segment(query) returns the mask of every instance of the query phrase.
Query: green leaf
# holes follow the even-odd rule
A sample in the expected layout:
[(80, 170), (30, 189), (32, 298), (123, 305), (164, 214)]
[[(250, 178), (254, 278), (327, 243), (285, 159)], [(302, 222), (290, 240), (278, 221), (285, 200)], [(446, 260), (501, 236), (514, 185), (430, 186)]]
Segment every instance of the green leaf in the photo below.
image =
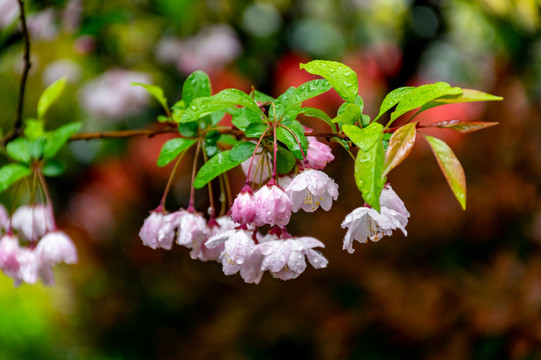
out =
[(31, 174), (32, 170), (25, 166), (21, 164), (8, 164), (0, 167), (0, 192), (4, 191), (11, 185), (17, 181)]
[(312, 80), (305, 83), (296, 88), (295, 92), (294, 99), (295, 104), (298, 104), (329, 91), (332, 87), (328, 81), (323, 79), (315, 79), (317, 80)]
[(254, 101), (263, 103), (268, 102), (274, 102), (275, 100), (274, 98), (257, 90), (256, 89), (253, 93)]
[(194, 137), (197, 135), (198, 129), (198, 124), (195, 122), (192, 122), (188, 123), (179, 123), (178, 128), (180, 134), (185, 137)]
[(41, 159), (43, 155), (46, 142), (46, 138), (42, 137), (29, 142), (29, 151), (31, 159)]
[(466, 208), (466, 182), (463, 168), (456, 156), (451, 149), (446, 143), (439, 139), (424, 135), (431, 147), (433, 152), (436, 157), (438, 164), (448, 183), (452, 191), (463, 209), (464, 211)]
[(204, 141), (204, 150), (209, 157), (213, 156), (219, 152), (219, 149), (217, 145), (217, 141), (218, 141), (220, 137), (220, 133), (216, 130), (212, 130), (206, 134)]
[(332, 132), (336, 132), (335, 126), (332, 124), (332, 120), (330, 116), (323, 111), (319, 109), (310, 107), (304, 107), (300, 109), (299, 115), (309, 116), (314, 117), (320, 119), (324, 121), (328, 124), (332, 131)]
[(458, 120), (451, 120), (447, 121), (437, 122), (429, 125), (433, 127), (444, 128), (452, 129), (461, 133), (467, 133), (476, 131), (480, 130), (497, 125), (498, 125), (498, 122), (478, 122), (474, 121), (468, 122), (462, 122)]
[(237, 144), (239, 142), (236, 137), (230, 134), (221, 134), (220, 138), (218, 141), (218, 142), (229, 145), (233, 146)]
[(410, 154), (416, 139), (416, 123), (410, 123), (398, 128), (391, 137), (386, 151), (385, 164), (383, 175), (386, 176), (391, 170), (402, 162)]
[(29, 140), (34, 140), (43, 136), (44, 134), (44, 122), (41, 120), (31, 119), (27, 119), (25, 122), (26, 127), (25, 125), (24, 133), (25, 137)]
[[(283, 125), (277, 128), (277, 139), (281, 142), (286, 145), (296, 158), (303, 161), (303, 151), (305, 156), (308, 147), (308, 143), (305, 135), (303, 126), (297, 121), (293, 121), (287, 128)], [(302, 147), (302, 152), (300, 146), (299, 148), (299, 143)], [(291, 133), (293, 132), (296, 136), (296, 137)], [(298, 144), (297, 138), (299, 142)]]
[(194, 181), (193, 186), (198, 189), (206, 185), (207, 183), (221, 174), (233, 168), (238, 165), (246, 159), (239, 161), (233, 161), (230, 157), (230, 150), (226, 150), (219, 153), (207, 161), (199, 170)]
[(379, 115), (373, 120), (375, 121), (378, 119), (386, 112), (401, 101), (408, 93), (412, 91), (416, 87), (402, 87), (394, 90), (387, 94), (382, 103), (380, 107)]
[(358, 105), (353, 104), (349, 103), (346, 103), (346, 105), (342, 112), (342, 113), (332, 120), (333, 123), (346, 124), (353, 124), (359, 120), (361, 116), (361, 112)]
[(197, 70), (188, 76), (186, 80), (183, 85), (182, 94), (182, 99), (186, 107), (196, 98), (207, 97), (211, 96), (211, 89), (210, 80), (207, 74), (201, 70)]
[(364, 109), (364, 101), (361, 96), (357, 95), (356, 98), (355, 103), (348, 102), (344, 102), (340, 107), (337, 113), (337, 115), (341, 115), (344, 111), (347, 105), (350, 104), (354, 104), (358, 106), (360, 113), (362, 113)]
[(239, 130), (245, 131), (248, 126), (253, 123), (262, 123), (262, 118), (261, 120), (262, 115), (260, 112), (256, 112), (251, 109), (247, 108), (241, 108), (234, 113), (232, 117), (232, 124), (236, 126)]
[(503, 97), (495, 96), (490, 94), (475, 90), (469, 89), (462, 89), (463, 93), (456, 95), (448, 95), (440, 97), (424, 105), (422, 108), (423, 111), (437, 106), (453, 103), (478, 102), (483, 101), (499, 101), (503, 100)]
[(356, 144), (362, 151), (366, 152), (370, 150), (377, 142), (378, 137), (378, 133), (382, 131), (378, 123), (373, 123), (366, 127), (362, 129), (356, 126), (347, 124), (342, 127), (342, 129), (352, 142)]
[(293, 154), (288, 150), (278, 145), (277, 152), (277, 172), (280, 174), (286, 174), (290, 172), (296, 164), (296, 160)]
[(52, 84), (46, 88), (40, 97), (38, 102), (37, 111), (38, 119), (42, 119), (49, 108), (57, 100), (64, 89), (66, 84), (66, 79), (67, 78), (63, 77)]
[[(365, 129), (359, 129), (362, 134), (362, 142), (365, 146), (359, 144), (359, 150), (355, 162), (354, 174), (356, 183), (366, 203), (379, 212), (380, 208), (379, 199), (383, 188), (385, 184), (386, 178), (383, 174), (384, 168), (385, 154), (382, 141), (383, 135), (383, 128), (381, 124), (377, 123), (373, 123)], [(367, 144), (371, 144), (369, 147)]]
[(30, 153), (30, 149), (29, 141), (25, 138), (20, 137), (10, 141), (7, 145), (6, 150), (9, 157), (14, 160), (22, 163), (29, 164), (31, 159)]
[(44, 164), (42, 168), (42, 173), (46, 176), (51, 177), (55, 177), (60, 175), (64, 172), (65, 168), (65, 164), (58, 160), (54, 159), (47, 159)]
[(243, 161), (252, 156), (256, 146), (256, 144), (249, 142), (243, 141), (245, 142), (240, 142), (235, 145), (231, 150), (230, 152), (230, 156), (231, 160), (236, 161)]
[[(295, 98), (296, 88), (292, 86), (289, 88), (276, 99), (274, 108), (271, 106), (269, 109), (269, 117), (274, 120), (278, 119), (287, 120), (293, 120), (296, 116), (301, 107), (300, 103), (295, 103)], [(285, 116), (287, 113), (291, 113), (286, 119)], [(275, 115), (274, 110), (276, 113)]]
[(179, 154), (193, 145), (197, 140), (193, 139), (175, 138), (167, 141), (163, 145), (157, 160), (157, 166), (161, 167), (165, 166), (175, 159)]
[(355, 103), (356, 98), (358, 91), (358, 83), (357, 76), (353, 70), (347, 66), (339, 62), (320, 60), (315, 60), (305, 64), (300, 64), (300, 68), (303, 69), (312, 74), (321, 76), (326, 79), (342, 98), (348, 102)]
[(257, 112), (262, 112), (250, 96), (237, 89), (225, 89), (217, 94), (209, 97), (199, 97), (192, 100), (180, 119), (181, 122), (188, 122), (195, 121), (205, 116), (217, 111), (226, 111), (234, 113), (237, 109), (236, 105), (238, 105), (249, 108)]
[(59, 150), (64, 146), (71, 136), (77, 132), (80, 128), (82, 124), (81, 122), (73, 122), (62, 126), (51, 132), (49, 132), (44, 146), (43, 153), (44, 158), (49, 158), (54, 157)]
[(447, 95), (456, 95), (462, 93), (462, 89), (458, 87), (452, 87), (448, 84), (444, 82), (438, 82), (438, 83), (422, 85), (407, 92), (407, 93), (398, 104), (395, 110), (391, 115), (391, 120), (388, 125), (400, 116), (410, 111), (420, 107), (437, 98)]
[(245, 134), (247, 138), (259, 138), (268, 129), (268, 125), (261, 123), (251, 123), (245, 130)]
[(153, 85), (134, 82), (131, 83), (132, 86), (140, 86), (147, 90), (160, 104), (164, 109), (168, 114), (170, 112), (169, 108), (167, 104), (167, 100), (164, 95), (163, 91), (160, 87)]

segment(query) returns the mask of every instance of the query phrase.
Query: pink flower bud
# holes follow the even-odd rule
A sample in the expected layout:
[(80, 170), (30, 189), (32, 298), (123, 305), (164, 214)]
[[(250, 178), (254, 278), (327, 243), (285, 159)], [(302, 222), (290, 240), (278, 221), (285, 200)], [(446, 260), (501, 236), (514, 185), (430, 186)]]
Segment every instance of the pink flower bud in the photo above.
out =
[(142, 240), (144, 245), (152, 248), (153, 249), (162, 248), (168, 250), (172, 248), (174, 237), (175, 239), (175, 231), (178, 226), (179, 221), (177, 216), (173, 214), (166, 215), (160, 212), (152, 212), (145, 220), (143, 225), (139, 233), (139, 235)]
[(231, 216), (234, 221), (240, 224), (248, 224), (253, 222), (255, 218), (256, 214), (256, 205), (255, 200), (250, 187), (246, 184), (245, 186), (238, 195), (235, 199), (231, 208)]
[(320, 170), (324, 169), (328, 162), (334, 161), (334, 156), (331, 151), (331, 148), (327, 145), (319, 141), (318, 141), (316, 137), (308, 136), (307, 138), (308, 142), (308, 146), (307, 153), (306, 157), (310, 166), (314, 169)]
[(284, 190), (279, 185), (271, 184), (263, 187), (255, 193), (254, 197), (256, 204), (256, 216), (253, 223), (257, 226), (263, 226), (264, 224), (268, 224), (272, 226), (276, 225), (282, 227), (288, 224), (289, 222), (292, 210), (292, 204), (291, 200)]

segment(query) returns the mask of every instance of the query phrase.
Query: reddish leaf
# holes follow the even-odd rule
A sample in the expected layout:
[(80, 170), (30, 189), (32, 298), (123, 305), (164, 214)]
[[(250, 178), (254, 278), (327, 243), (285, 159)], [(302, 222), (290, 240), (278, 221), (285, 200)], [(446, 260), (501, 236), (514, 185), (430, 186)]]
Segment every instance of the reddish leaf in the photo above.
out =
[(424, 135), (430, 145), (435, 155), (439, 165), (449, 185), (455, 196), (464, 210), (466, 209), (466, 183), (464, 171), (458, 159), (449, 146), (444, 142), (442, 140)]
[(411, 123), (401, 127), (394, 132), (390, 139), (385, 158), (385, 164), (383, 176), (386, 176), (391, 170), (402, 162), (409, 155), (416, 140), (416, 123)]
[(481, 122), (477, 121), (467, 122), (462, 122), (458, 120), (450, 120), (448, 121), (444, 121), (431, 124), (429, 125), (433, 127), (443, 128), (447, 128), (452, 129), (461, 133), (467, 133), (476, 131), (484, 129), (499, 124), (496, 122)]

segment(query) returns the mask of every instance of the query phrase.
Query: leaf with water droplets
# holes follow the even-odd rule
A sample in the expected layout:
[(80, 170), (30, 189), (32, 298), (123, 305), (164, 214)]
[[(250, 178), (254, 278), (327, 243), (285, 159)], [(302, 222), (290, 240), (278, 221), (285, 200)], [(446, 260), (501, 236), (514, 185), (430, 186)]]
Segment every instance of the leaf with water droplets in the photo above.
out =
[(296, 160), (294, 156), (290, 151), (286, 149), (281, 146), (278, 146), (277, 153), (277, 172), (280, 174), (286, 174), (290, 172), (296, 164)]
[(346, 124), (353, 124), (359, 120), (360, 120), (361, 114), (360, 110), (358, 105), (353, 104), (349, 103), (346, 103), (346, 105), (343, 110), (337, 117), (332, 120), (333, 123)]
[(199, 170), (194, 181), (193, 186), (198, 189), (199, 189), (206, 185), (210, 181), (226, 171), (230, 170), (244, 161), (245, 159), (241, 161), (235, 161), (230, 158), (230, 150), (226, 150), (219, 153), (208, 160)]
[(439, 139), (424, 135), (428, 142), (437, 160), (438, 164), (450, 187), (464, 211), (466, 208), (466, 182), (463, 168), (456, 156), (451, 149), (446, 143)]
[(201, 70), (197, 70), (189, 75), (185, 81), (183, 85), (182, 92), (182, 99), (186, 107), (191, 103), (193, 99), (201, 97), (207, 97), (211, 96), (211, 89), (210, 80), (207, 74)]
[(334, 133), (336, 132), (336, 128), (335, 127), (332, 123), (332, 119), (323, 111), (319, 109), (310, 107), (304, 107), (300, 109), (299, 115), (309, 116), (317, 118), (322, 120), (326, 122)]
[(461, 133), (467, 133), (476, 131), (480, 130), (497, 125), (498, 125), (498, 122), (478, 122), (474, 121), (468, 122), (462, 122), (458, 120), (450, 120), (446, 121), (438, 122), (430, 124), (431, 126), (441, 128), (447, 128), (452, 129)]
[(503, 100), (503, 97), (493, 95), (479, 91), (470, 89), (462, 89), (462, 93), (457, 95), (446, 95), (438, 98), (424, 105), (422, 108), (423, 111), (437, 106), (454, 103), (476, 102), (485, 101), (499, 101)]
[(196, 141), (195, 139), (175, 138), (169, 140), (163, 145), (157, 160), (157, 166), (162, 167), (168, 164), (178, 156), (182, 152), (192, 146)]
[(344, 132), (354, 144), (358, 146), (362, 151), (366, 152), (370, 150), (377, 142), (379, 135), (382, 131), (382, 126), (378, 123), (373, 123), (368, 126), (362, 129), (358, 127), (353, 125), (346, 124), (341, 128)]
[(410, 154), (416, 139), (416, 123), (409, 123), (397, 129), (390, 138), (385, 157), (385, 165), (383, 175), (386, 176), (391, 170), (402, 162)]
[(386, 178), (383, 174), (385, 157), (382, 140), (383, 138), (383, 128), (381, 124), (377, 123), (373, 123), (367, 128), (361, 129), (364, 143), (373, 145), (369, 147), (365, 147), (366, 150), (359, 146), (359, 150), (355, 162), (354, 174), (356, 183), (362, 194), (364, 201), (379, 212), (380, 208), (379, 198), (382, 190), (385, 184)]
[(438, 83), (422, 85), (406, 92), (398, 104), (395, 110), (391, 115), (391, 119), (388, 125), (389, 125), (396, 119), (407, 112), (423, 106), (424, 105), (433, 100), (446, 95), (457, 95), (462, 93), (462, 89), (458, 87), (452, 87), (448, 84), (444, 82), (436, 82)]
[(358, 91), (358, 82), (356, 73), (349, 67), (341, 63), (332, 61), (320, 60), (315, 60), (305, 64), (300, 64), (300, 68), (303, 69), (312, 74), (321, 76), (326, 79), (343, 99), (354, 104)]
[(217, 111), (225, 111), (233, 114), (237, 109), (237, 105), (245, 107), (262, 114), (261, 110), (250, 96), (239, 90), (235, 89), (225, 89), (217, 94), (209, 97), (200, 97), (193, 99), (180, 118), (180, 122), (190, 122), (195, 121), (205, 116)]
[[(296, 158), (303, 161), (303, 152), (305, 156), (308, 146), (308, 145), (303, 126), (298, 121), (294, 121), (286, 127), (285, 126), (281, 126), (277, 128), (277, 139), (281, 142), (286, 145)], [(299, 143), (303, 149), (299, 148)]]
[(394, 90), (387, 94), (382, 103), (380, 107), (379, 115), (373, 120), (375, 121), (378, 119), (386, 112), (401, 101), (408, 93), (414, 89), (414, 87), (402, 87)]
[(301, 107), (301, 104), (295, 102), (295, 98), (296, 88), (292, 86), (279, 96), (274, 103), (275, 106), (269, 108), (269, 117), (274, 120), (281, 119), (284, 121), (288, 121), (292, 120), (296, 118), (297, 114)]
[(249, 108), (241, 108), (236, 111), (232, 116), (232, 124), (236, 126), (239, 130), (245, 131), (248, 126), (253, 123), (262, 123), (262, 116), (261, 112), (256, 112)]
[(305, 83), (296, 88), (294, 96), (294, 103), (297, 104), (314, 97), (322, 94), (330, 90), (332, 87), (327, 80), (321, 79), (315, 79), (317, 80), (312, 80)]
[(251, 142), (244, 141), (238, 143), (232, 148), (230, 152), (230, 156), (231, 160), (236, 161), (243, 161), (249, 158), (253, 153), (255, 149), (256, 146), (257, 145)]

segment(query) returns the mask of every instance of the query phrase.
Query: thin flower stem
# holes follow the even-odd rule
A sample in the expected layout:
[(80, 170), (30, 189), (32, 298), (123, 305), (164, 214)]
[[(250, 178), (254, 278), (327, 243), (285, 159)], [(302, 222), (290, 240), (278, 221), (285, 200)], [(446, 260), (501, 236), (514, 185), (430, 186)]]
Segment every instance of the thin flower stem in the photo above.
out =
[[(210, 217), (213, 218), (215, 217), (215, 206), (214, 197), (212, 189), (211, 181), (207, 182), (209, 201), (211, 210), (210, 211)], [(202, 152), (203, 154), (204, 162), (206, 163), (208, 160), (208, 158), (206, 154), (206, 147), (204, 147)]]
[(154, 210), (158, 212), (163, 212), (166, 210), (165, 205), (166, 199), (167, 197), (173, 182), (174, 177), (176, 173), (178, 167), (182, 159), (186, 153), (188, 149), (187, 149), (182, 152), (178, 158), (170, 175), (165, 189), (159, 205), (159, 206)]
[(219, 178), (218, 176), (219, 181), (220, 191), (220, 197), (221, 207), (220, 211), (219, 216), (223, 216), (225, 214), (226, 210), (226, 204), (228, 200), (225, 190), (225, 186), (224, 181), (223, 174), (220, 174)]
[(227, 172), (223, 174), (224, 176), (224, 183), (226, 190), (227, 197), (228, 203), (228, 207), (226, 208), (230, 209), (232, 205), (233, 201), (232, 193), (231, 192), (231, 188), (228, 176), (228, 174)]
[(195, 189), (193, 184), (195, 179), (197, 167), (197, 162), (198, 158), (201, 148), (202, 139), (200, 137), (197, 142), (196, 152), (195, 152), (192, 171), (191, 188), (190, 193), (190, 197), (188, 207), (187, 211), (191, 212), (195, 211), (193, 204), (194, 206), (194, 197)]
[(273, 147), (273, 166), (272, 177), (272, 181), (275, 181), (276, 177), (277, 159), (277, 146), (278, 148), (277, 139), (277, 129), (276, 122), (274, 122), (273, 125), (274, 140)]
[(12, 222), (13, 214), (15, 210), (15, 205), (18, 193), (21, 186), (22, 181), (19, 181), (16, 186), (13, 199), (13, 203), (12, 201), (9, 217), (9, 223), (7, 231), (9, 233), (13, 232), (12, 231)]
[(246, 184), (248, 184), (252, 167), (256, 152), (259, 147), (261, 143), (261, 142), (265, 136), (266, 133), (268, 132), (269, 128), (267, 128), (260, 137), (253, 152), (248, 171), (246, 175)]
[(53, 231), (57, 230), (56, 220), (55, 219), (53, 210), (52, 199), (45, 179), (42, 173), (40, 167), (35, 170), (37, 172), (45, 197), (48, 209), (51, 213), (50, 213), (52, 221), (52, 225)]

